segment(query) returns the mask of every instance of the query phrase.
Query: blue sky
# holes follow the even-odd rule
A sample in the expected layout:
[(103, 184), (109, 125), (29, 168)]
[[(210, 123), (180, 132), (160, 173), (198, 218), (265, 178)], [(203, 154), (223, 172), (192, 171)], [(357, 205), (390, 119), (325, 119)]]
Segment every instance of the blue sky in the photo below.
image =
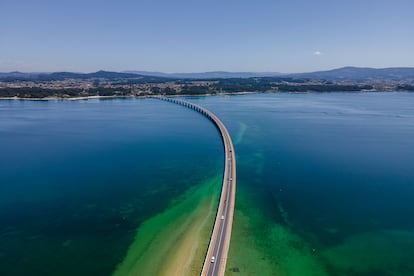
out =
[(60, 0), (0, 0), (0, 71), (68, 71), (89, 72), (102, 69), (118, 71), (127, 70), (139, 70), (173, 72), (195, 72), (220, 70), (238, 71), (305, 72), (347, 66), (387, 67), (402, 66), (414, 67), (414, 0), (350, 0), (346, 1), (332, 0), (272, 0), (245, 1), (241, 0), (117, 0), (100, 1)]

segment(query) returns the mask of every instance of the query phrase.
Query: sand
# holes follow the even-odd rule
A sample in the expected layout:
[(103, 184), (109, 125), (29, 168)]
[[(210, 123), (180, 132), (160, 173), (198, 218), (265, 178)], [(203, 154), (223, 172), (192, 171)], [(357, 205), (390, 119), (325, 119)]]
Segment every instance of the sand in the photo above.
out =
[(221, 181), (221, 175), (195, 186), (183, 196), (163, 212), (148, 220), (139, 227), (134, 241), (130, 247), (124, 259), (118, 266), (114, 274), (115, 276), (122, 275), (199, 275), (201, 270), (208, 244), (214, 221), (216, 207), (218, 203)]
[(57, 101), (64, 100), (75, 101), (79, 100), (98, 99), (119, 98), (145, 98), (145, 96), (124, 96), (114, 95), (112, 96), (92, 96), (72, 97), (62, 97), (52, 96), (48, 97), (38, 98), (32, 97), (34, 98), (16, 97), (17, 96), (9, 97), (0, 97), (0, 100), (12, 100), (33, 101)]

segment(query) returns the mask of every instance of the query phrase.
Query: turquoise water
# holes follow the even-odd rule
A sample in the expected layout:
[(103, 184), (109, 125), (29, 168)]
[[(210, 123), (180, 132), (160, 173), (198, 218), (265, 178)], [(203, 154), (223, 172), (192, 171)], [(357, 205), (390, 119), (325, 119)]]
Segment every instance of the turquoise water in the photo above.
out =
[(211, 123), (195, 112), (176, 105), (147, 99), (64, 101), (36, 102), (32, 101), (0, 101), (0, 275), (109, 275), (123, 258), (134, 238), (137, 227), (145, 220), (161, 212), (189, 189), (221, 173), (222, 163), (222, 147), (219, 134)]
[[(227, 275), (414, 275), (414, 138), (414, 93), (318, 93), (295, 94), (282, 93), (185, 98), (209, 109), (221, 119), (229, 130), (235, 144), (238, 170), (236, 209), (227, 271)], [(123, 258), (138, 226), (147, 219), (164, 210), (173, 201), (195, 184), (216, 176), (222, 165), (221, 141), (213, 125), (198, 114), (179, 106), (154, 100), (132, 99), (68, 102), (57, 101), (37, 102), (0, 101), (0, 275), (109, 275)]]
[(191, 99), (218, 114), (229, 129), (236, 143), (238, 167), (238, 187), (236, 213), (227, 274), (235, 275), (299, 275), (414, 275), (414, 180), (414, 93), (369, 93), (289, 94), (236, 95), (231, 97)]

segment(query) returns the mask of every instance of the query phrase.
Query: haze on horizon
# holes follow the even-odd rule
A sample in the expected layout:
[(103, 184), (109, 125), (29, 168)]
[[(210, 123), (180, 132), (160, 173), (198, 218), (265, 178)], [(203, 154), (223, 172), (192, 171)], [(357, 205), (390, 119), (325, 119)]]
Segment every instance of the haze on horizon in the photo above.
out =
[(320, 0), (312, 1), (303, 0), (281, 1), (261, 0), (253, 1), (219, 0), (203, 1), (129, 0), (104, 2), (95, 0), (87, 1), (74, 0), (70, 1), (41, 0), (37, 1), (11, 0), (1, 0), (0, 5), (2, 12), (0, 19), (0, 72), (17, 71), (36, 72), (65, 71), (88, 72), (104, 69), (114, 71), (135, 70), (174, 72), (234, 71), (279, 72), (301, 72), (322, 70), (346, 66), (379, 67), (414, 67), (414, 61), (412, 28), (414, 24), (414, 2), (410, 0), (361, 0), (337, 1)]

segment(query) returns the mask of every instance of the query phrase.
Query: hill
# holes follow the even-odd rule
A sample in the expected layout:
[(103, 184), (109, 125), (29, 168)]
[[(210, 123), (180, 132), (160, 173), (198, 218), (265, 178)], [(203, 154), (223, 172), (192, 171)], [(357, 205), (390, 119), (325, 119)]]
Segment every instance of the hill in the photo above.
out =
[(48, 81), (70, 79), (94, 79), (121, 80), (138, 83), (149, 82), (164, 82), (174, 80), (208, 80), (231, 79), (268, 78), (286, 78), (306, 80), (311, 80), (342, 81), (359, 82), (374, 81), (378, 82), (395, 81), (409, 83), (414, 83), (414, 68), (406, 67), (384, 68), (378, 69), (374, 68), (352, 67), (345, 67), (331, 70), (305, 73), (284, 74), (269, 72), (231, 72), (219, 71), (195, 73), (166, 73), (158, 72), (136, 71), (113, 72), (107, 71), (99, 71), (91, 73), (58, 72), (50, 73), (24, 73), (20, 72), (0, 73), (0, 80), (7, 81), (21, 80), (42, 81)]
[(268, 77), (281, 76), (281, 73), (271, 72), (237, 72), (215, 71), (210, 72), (190, 73), (167, 73), (159, 72), (137, 71), (123, 71), (126, 73), (130, 73), (148, 76), (154, 76), (170, 78), (179, 79), (218, 79), (237, 78), (241, 78), (264, 77)]
[(130, 73), (125, 73), (105, 71), (101, 71), (90, 73), (59, 72), (47, 73), (24, 73), (20, 72), (0, 73), (0, 80), (7, 81), (17, 81), (15, 80), (24, 81), (53, 81), (69, 79), (78, 79), (82, 80), (89, 79), (104, 79), (113, 81), (116, 80), (128, 80), (138, 82), (164, 82), (169, 79), (161, 77), (153, 76), (147, 76)]
[(414, 81), (414, 68), (407, 67), (383, 68), (379, 69), (373, 68), (351, 67), (345, 67), (326, 71), (311, 72), (307, 73), (289, 74), (290, 77), (299, 78), (312, 79), (334, 81), (353, 81), (357, 82), (364, 81)]

